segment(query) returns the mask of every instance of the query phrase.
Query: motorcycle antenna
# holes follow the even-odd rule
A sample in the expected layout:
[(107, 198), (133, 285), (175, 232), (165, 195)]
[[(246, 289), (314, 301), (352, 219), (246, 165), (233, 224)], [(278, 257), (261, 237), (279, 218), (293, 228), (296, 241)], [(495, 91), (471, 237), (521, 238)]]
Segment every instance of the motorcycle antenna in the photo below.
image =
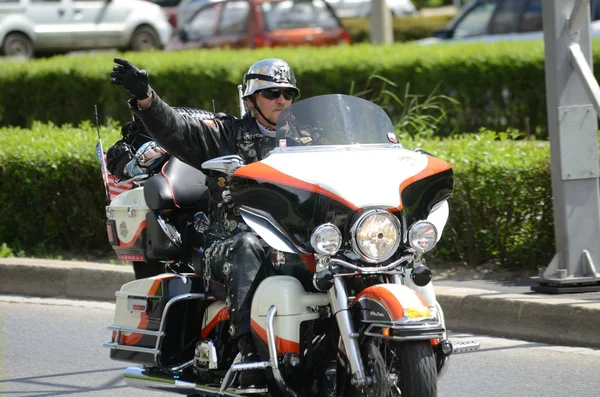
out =
[(101, 169), (105, 191), (106, 197), (108, 202), (110, 202), (109, 176), (106, 164), (104, 152), (102, 146), (101, 136), (100, 134), (98, 113), (97, 109), (97, 105), (94, 105), (95, 117), (96, 126), (98, 139), (98, 143), (96, 145), (96, 153), (101, 165)]
[(240, 83), (237, 87), (238, 91), (239, 101), (240, 115), (240, 119), (241, 117), (242, 119), (246, 112), (246, 109), (244, 104), (242, 86)]
[(216, 115), (216, 110), (215, 103), (214, 99), (212, 99), (213, 113), (215, 113)]

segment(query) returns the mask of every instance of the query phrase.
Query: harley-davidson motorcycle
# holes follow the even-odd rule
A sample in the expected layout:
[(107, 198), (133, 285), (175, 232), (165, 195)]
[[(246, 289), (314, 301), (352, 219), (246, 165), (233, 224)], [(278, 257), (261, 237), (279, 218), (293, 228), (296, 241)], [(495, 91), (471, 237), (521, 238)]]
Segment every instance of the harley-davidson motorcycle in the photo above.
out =
[[(204, 162), (203, 168), (227, 174), (229, 197), (238, 207), (244, 222), (269, 245), (269, 276), (259, 286), (252, 300), (250, 327), (262, 361), (245, 364), (229, 335), (229, 314), (226, 303), (205, 290), (203, 276), (192, 273), (164, 274), (127, 283), (116, 293), (116, 308), (111, 341), (103, 344), (110, 349), (110, 358), (135, 364), (124, 371), (125, 382), (130, 386), (197, 396), (269, 395), (274, 396), (384, 396), (437, 397), (437, 382), (452, 354), (477, 349), (478, 341), (453, 345), (448, 338), (443, 312), (433, 291), (431, 271), (424, 265), (423, 256), (437, 245), (448, 217), (448, 200), (453, 190), (453, 171), (449, 164), (421, 150), (408, 150), (398, 143), (392, 121), (380, 107), (361, 98), (337, 94), (318, 96), (295, 103), (280, 114), (276, 130), (279, 145), (264, 160), (245, 165), (239, 156), (227, 156)], [(267, 383), (247, 388), (239, 387), (238, 374), (250, 370), (264, 370)]]

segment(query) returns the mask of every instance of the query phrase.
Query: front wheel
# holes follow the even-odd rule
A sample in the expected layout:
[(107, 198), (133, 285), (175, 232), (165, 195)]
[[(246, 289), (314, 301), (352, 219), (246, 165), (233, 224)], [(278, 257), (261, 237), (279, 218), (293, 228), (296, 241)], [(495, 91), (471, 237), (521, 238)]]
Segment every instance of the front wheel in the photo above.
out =
[(374, 339), (361, 345), (361, 353), (365, 369), (366, 375), (372, 379), (372, 385), (353, 388), (352, 386), (350, 396), (355, 397), (378, 397), (382, 396), (389, 397), (437, 397), (437, 372), (434, 352), (430, 342), (425, 341), (398, 342), (379, 339)]
[(393, 342), (393, 351), (398, 361), (395, 367), (399, 375), (399, 387), (402, 392), (402, 397), (437, 397), (437, 373), (435, 355), (430, 341), (414, 341), (412, 342)]

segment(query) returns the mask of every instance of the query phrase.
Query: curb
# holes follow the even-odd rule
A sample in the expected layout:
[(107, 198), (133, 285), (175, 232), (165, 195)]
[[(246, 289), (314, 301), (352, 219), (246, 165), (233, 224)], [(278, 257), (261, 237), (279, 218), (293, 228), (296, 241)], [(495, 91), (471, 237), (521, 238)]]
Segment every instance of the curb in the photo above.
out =
[[(543, 295), (500, 293), (495, 291), (477, 289), (436, 286), (435, 290), (446, 319), (448, 329), (457, 332), (478, 333), (487, 335), (560, 345), (600, 348), (600, 339), (597, 334), (600, 327), (600, 301), (550, 297)], [(131, 266), (123, 265), (93, 264), (95, 263), (15, 258), (1, 258), (0, 263), (0, 294), (61, 298), (114, 301), (116, 292), (124, 284), (135, 279)]]

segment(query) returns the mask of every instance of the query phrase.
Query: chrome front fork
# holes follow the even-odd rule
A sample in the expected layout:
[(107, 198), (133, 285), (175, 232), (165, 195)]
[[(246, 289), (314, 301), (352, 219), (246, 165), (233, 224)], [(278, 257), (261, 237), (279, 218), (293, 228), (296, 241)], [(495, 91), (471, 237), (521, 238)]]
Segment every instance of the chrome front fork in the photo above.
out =
[(354, 323), (349, 310), (348, 297), (344, 283), (340, 277), (334, 277), (334, 286), (328, 290), (328, 295), (331, 306), (336, 319), (345, 351), (347, 357), (349, 362), (351, 371), (353, 376), (351, 382), (355, 386), (365, 385), (366, 381), (365, 373), (360, 351), (358, 340), (359, 334), (356, 330)]

